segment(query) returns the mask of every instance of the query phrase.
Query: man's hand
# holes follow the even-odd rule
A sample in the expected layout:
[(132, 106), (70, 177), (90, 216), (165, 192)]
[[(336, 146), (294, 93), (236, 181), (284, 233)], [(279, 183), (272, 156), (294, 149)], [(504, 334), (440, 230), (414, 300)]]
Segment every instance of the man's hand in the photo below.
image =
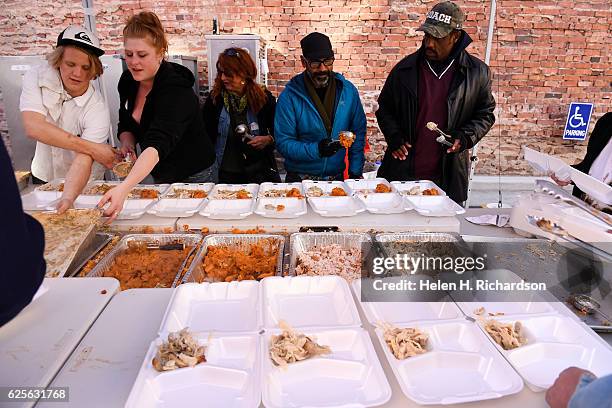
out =
[(136, 160), (135, 141), (135, 136), (131, 132), (123, 131), (119, 137), (121, 145), (120, 152), (121, 156), (125, 158), (129, 153), (131, 156), (131, 160), (134, 161)]
[(545, 399), (551, 408), (566, 408), (568, 403), (575, 391), (580, 378), (584, 373), (596, 377), (590, 371), (575, 367), (570, 367), (561, 372), (551, 387), (547, 390)]
[(319, 153), (320, 157), (328, 157), (332, 156), (337, 153), (337, 152), (342, 146), (338, 140), (332, 140), (331, 138), (327, 138), (320, 141), (318, 145)]
[(455, 139), (453, 145), (449, 148), (447, 149), (447, 153), (454, 153), (460, 150), (461, 146), (461, 143), (459, 139)]
[(113, 148), (109, 145), (100, 143), (92, 143), (91, 148), (90, 155), (94, 161), (98, 162), (105, 166), (106, 168), (110, 169), (120, 160), (119, 151)]
[(130, 156), (131, 160), (134, 161), (136, 160), (136, 156), (135, 147), (132, 145), (123, 145), (123, 143), (121, 147), (119, 150), (120, 155), (124, 158)]
[(59, 202), (58, 202), (56, 206), (56, 210), (58, 214), (62, 214), (64, 213), (69, 209), (73, 207), (74, 201), (74, 200), (66, 198), (61, 198)]
[(264, 149), (267, 146), (271, 144), (273, 139), (270, 135), (264, 135), (260, 136), (256, 136), (252, 137), (250, 141), (247, 144), (255, 149), (260, 150)]
[(392, 157), (398, 160), (404, 160), (408, 157), (408, 153), (412, 146), (406, 142), (406, 143), (402, 144), (399, 148), (395, 150), (391, 153)]

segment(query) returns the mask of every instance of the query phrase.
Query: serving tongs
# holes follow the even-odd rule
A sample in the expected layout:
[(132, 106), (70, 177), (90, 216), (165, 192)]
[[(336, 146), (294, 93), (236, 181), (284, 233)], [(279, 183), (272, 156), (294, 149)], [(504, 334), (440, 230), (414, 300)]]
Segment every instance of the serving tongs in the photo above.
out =
[(181, 243), (177, 242), (167, 244), (163, 244), (152, 242), (147, 242), (146, 247), (149, 250), (184, 250), (185, 248), (185, 243)]
[(547, 233), (549, 233), (559, 237), (565, 241), (571, 243), (604, 259), (612, 263), (612, 254), (602, 250), (584, 241), (569, 234), (562, 226), (557, 223), (542, 217), (527, 215), (527, 222), (531, 225)]
[(587, 204), (581, 200), (571, 195), (560, 187), (546, 180), (536, 180), (536, 190), (549, 195), (563, 202), (577, 207), (585, 211), (603, 222), (612, 228), (612, 217), (609, 215)]

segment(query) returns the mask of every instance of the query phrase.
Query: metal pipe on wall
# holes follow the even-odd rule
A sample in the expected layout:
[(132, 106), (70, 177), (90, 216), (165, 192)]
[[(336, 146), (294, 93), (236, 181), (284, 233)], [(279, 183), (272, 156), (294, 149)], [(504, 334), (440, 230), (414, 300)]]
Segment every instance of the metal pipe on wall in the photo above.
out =
[[(84, 15), (84, 27), (91, 31), (95, 35), (99, 38), (97, 34), (95, 15), (95, 11), (94, 7), (93, 0), (82, 0), (82, 4)], [(104, 80), (102, 75), (95, 81), (99, 90), (108, 106), (108, 96), (104, 84)], [(109, 141), (114, 148), (117, 144), (113, 131), (112, 123), (109, 123), (110, 132), (109, 137)]]
[[(487, 41), (485, 53), (485, 63), (489, 66), (490, 61), (494, 30), (495, 29), (496, 11), (496, 0), (491, 0), (490, 9), (490, 13), (488, 25), (487, 37)], [(475, 169), (477, 163), (477, 159), (478, 143), (472, 149), (470, 160), (470, 166), (468, 184), (468, 188), (467, 199), (465, 203), (465, 207), (469, 207), (472, 187), (472, 180), (474, 175)]]

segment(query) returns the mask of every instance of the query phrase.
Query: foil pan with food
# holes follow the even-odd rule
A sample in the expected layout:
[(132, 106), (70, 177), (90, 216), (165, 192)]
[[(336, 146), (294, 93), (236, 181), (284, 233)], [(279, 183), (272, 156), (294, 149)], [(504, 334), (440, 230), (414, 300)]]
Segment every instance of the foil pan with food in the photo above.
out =
[(180, 276), (190, 256), (202, 239), (201, 234), (133, 234), (124, 236), (111, 252), (102, 260), (101, 260), (87, 276), (92, 277), (113, 277), (119, 280), (122, 290), (137, 288), (153, 288), (157, 287), (166, 288), (174, 287), (178, 284)]
[(269, 276), (282, 275), (284, 239), (283, 235), (261, 234), (210, 234), (204, 240), (204, 244), (194, 259), (192, 266), (184, 278), (183, 282), (226, 282), (248, 280), (259, 280)]

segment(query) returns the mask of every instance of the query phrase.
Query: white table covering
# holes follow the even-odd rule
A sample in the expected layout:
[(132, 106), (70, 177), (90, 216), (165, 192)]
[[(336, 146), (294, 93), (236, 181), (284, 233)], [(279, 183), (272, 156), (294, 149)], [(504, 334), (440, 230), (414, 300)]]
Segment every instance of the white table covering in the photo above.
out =
[[(38, 405), (46, 407), (122, 407), (126, 401), (151, 340), (155, 338), (164, 312), (171, 295), (171, 289), (137, 289), (123, 292), (116, 295), (53, 382), (51, 386), (70, 386), (70, 403), (47, 403)], [(485, 408), (493, 406), (503, 408), (543, 408), (547, 406), (544, 400), (544, 393), (534, 393), (525, 387), (520, 393), (500, 399), (456, 405), (461, 408)], [(368, 330), (379, 358), (392, 389), (392, 399), (383, 407), (396, 408), (415, 408), (420, 406), (404, 397), (370, 325), (365, 322), (364, 327)], [(363, 320), (363, 312), (359, 310)]]
[[(44, 280), (43, 285), (48, 291), (24, 308), (18, 316), (0, 328), (0, 385), (20, 387), (46, 387), (57, 373), (119, 287), (119, 282), (113, 278), (74, 279), (70, 278), (51, 278)], [(32, 402), (0, 404), (4, 407), (33, 406)]]
[(344, 232), (366, 232), (371, 230), (391, 232), (416, 231), (443, 232), (459, 232), (460, 226), (458, 218), (454, 217), (424, 217), (413, 211), (397, 214), (383, 215), (364, 212), (350, 217), (323, 217), (308, 208), (308, 214), (294, 219), (281, 219), (267, 218), (253, 214), (242, 220), (217, 220), (197, 215), (187, 218), (178, 218), (177, 223), (177, 230), (208, 228), (211, 233), (218, 232), (227, 232), (233, 228), (237, 228), (242, 230), (260, 228), (268, 232), (297, 232), (300, 227), (337, 226)]

